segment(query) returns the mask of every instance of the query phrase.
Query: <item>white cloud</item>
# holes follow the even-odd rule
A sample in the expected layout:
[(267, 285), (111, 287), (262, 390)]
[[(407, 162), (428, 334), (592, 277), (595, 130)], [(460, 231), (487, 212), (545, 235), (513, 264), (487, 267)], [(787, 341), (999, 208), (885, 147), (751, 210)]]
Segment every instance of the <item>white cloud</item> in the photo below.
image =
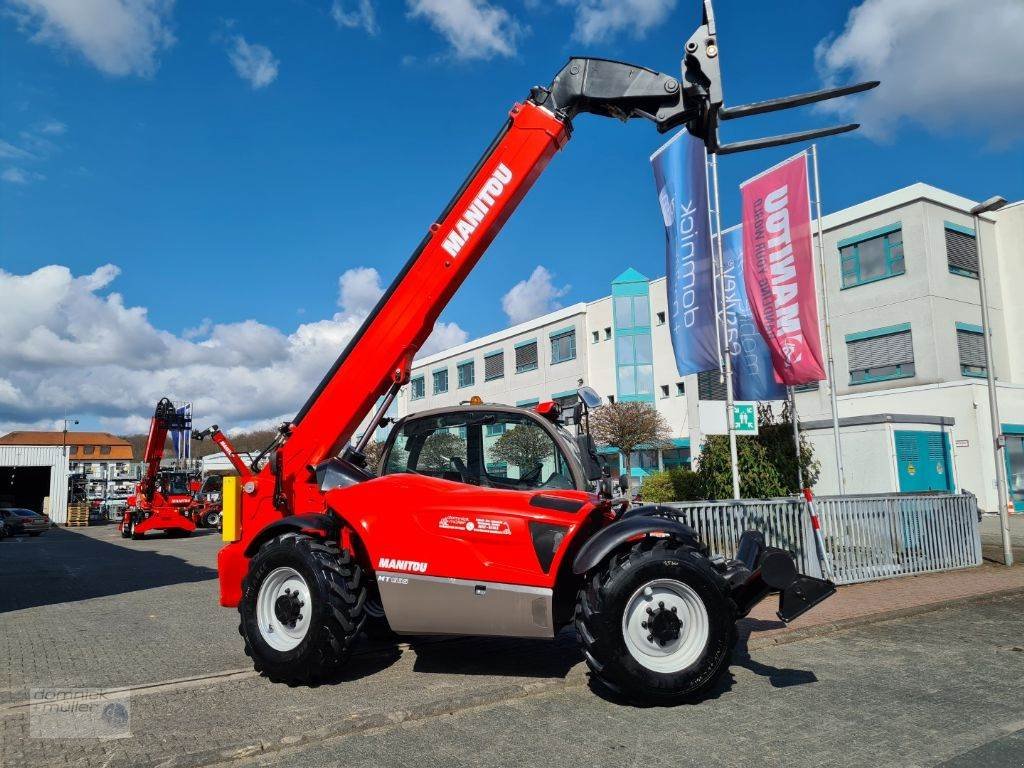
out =
[(453, 322), (447, 323), (438, 321), (435, 325), (431, 334), (416, 356), (427, 356), (450, 348), (466, 342), (469, 337), (467, 332)]
[(169, 26), (174, 0), (5, 0), (20, 22), (21, 28), (31, 35), (31, 40), (58, 48), (75, 50), (100, 71), (115, 76), (135, 75), (149, 77), (156, 71), (158, 54), (176, 42)]
[(0, 179), (6, 182), (14, 184), (27, 184), (29, 180), (28, 175), (21, 169), (13, 167), (4, 170), (0, 175)]
[(643, 38), (650, 29), (662, 25), (676, 5), (676, 0), (559, 0), (560, 4), (573, 6), (575, 10), (575, 21), (573, 36), (576, 40), (587, 44), (604, 40), (621, 33), (626, 33), (635, 38)]
[(983, 4), (959, 0), (865, 0), (851, 11), (841, 35), (819, 42), (815, 56), (823, 78), (829, 83), (877, 79), (883, 82), (877, 89), (857, 98), (829, 103), (822, 108), (862, 121), (864, 132), (876, 139), (892, 140), (901, 121), (913, 122), (929, 130), (945, 133), (969, 133), (984, 136), (995, 146), (1005, 146), (1024, 137), (1024, 45), (1020, 42), (1024, 24), (1024, 4), (1019, 0), (989, 0)]
[(524, 31), (520, 23), (503, 8), (492, 5), (486, 0), (407, 0), (410, 17), (424, 19), (450, 43), (454, 57), (461, 60), (488, 59), (498, 56), (515, 56), (518, 41)]
[(360, 28), (370, 35), (375, 35), (379, 32), (379, 28), (373, 3), (369, 0), (334, 0), (331, 9), (331, 16), (339, 26), (350, 28)]
[(40, 133), (53, 136), (63, 135), (67, 130), (67, 125), (57, 120), (48, 120), (38, 127)]
[(0, 158), (5, 159), (23, 160), (33, 158), (32, 154), (26, 150), (18, 147), (3, 140), (0, 140)]
[[(95, 417), (108, 429), (121, 432), (143, 429), (157, 399), (193, 400), (197, 416), (204, 424), (215, 422), (236, 428), (263, 427), (291, 419), (361, 324), (382, 289), (377, 271), (360, 267), (346, 272), (339, 281), (339, 311), (329, 318), (304, 323), (289, 334), (254, 320), (229, 323), (203, 322), (179, 336), (152, 326), (144, 307), (131, 306), (111, 287), (121, 271), (109, 263), (86, 275), (75, 275), (65, 266), (51, 265), (22, 276), (0, 270), (0, 304), (6, 312), (0, 327), (0, 433), (19, 427), (49, 428), (66, 408), (79, 417)], [(465, 341), (468, 335), (454, 323), (438, 323), (423, 350), (431, 353)]]
[(566, 295), (570, 289), (569, 285), (556, 287), (553, 281), (553, 276), (544, 266), (537, 266), (529, 278), (514, 285), (502, 298), (502, 307), (508, 318), (510, 325), (522, 323), (562, 307), (558, 299)]
[(267, 47), (255, 43), (249, 44), (242, 35), (238, 35), (233, 38), (232, 46), (228, 52), (229, 59), (239, 77), (248, 82), (254, 91), (272, 83), (277, 78), (279, 62)]

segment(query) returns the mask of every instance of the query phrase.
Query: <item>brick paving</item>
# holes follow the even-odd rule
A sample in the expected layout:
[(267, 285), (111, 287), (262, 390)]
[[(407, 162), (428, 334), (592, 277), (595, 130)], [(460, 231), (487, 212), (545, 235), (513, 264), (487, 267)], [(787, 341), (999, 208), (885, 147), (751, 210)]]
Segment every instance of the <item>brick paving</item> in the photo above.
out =
[[(435, 715), (562, 691), (580, 690), (587, 680), (570, 630), (553, 642), (479, 639), (415, 639), (391, 649), (367, 646), (339, 684), (305, 689), (274, 685), (252, 673), (236, 632), (236, 614), (217, 607), (213, 566), (218, 543), (212, 534), (180, 540), (123, 541), (111, 528), (54, 531), (39, 539), (0, 542), (0, 671), (0, 766), (15, 765), (200, 765), (238, 754), (238, 750), (273, 750), (291, 744), (371, 730)], [(744, 635), (733, 669), (764, 669), (774, 645), (863, 623), (879, 612), (886, 616), (1016, 590), (1024, 594), (1024, 568), (986, 565), (976, 569), (850, 586), (786, 629), (774, 620), (775, 598), (761, 605), (743, 625)], [(24, 707), (28, 688), (41, 685), (108, 688), (131, 687), (132, 739), (108, 742), (29, 739)], [(820, 638), (799, 646), (810, 649)]]

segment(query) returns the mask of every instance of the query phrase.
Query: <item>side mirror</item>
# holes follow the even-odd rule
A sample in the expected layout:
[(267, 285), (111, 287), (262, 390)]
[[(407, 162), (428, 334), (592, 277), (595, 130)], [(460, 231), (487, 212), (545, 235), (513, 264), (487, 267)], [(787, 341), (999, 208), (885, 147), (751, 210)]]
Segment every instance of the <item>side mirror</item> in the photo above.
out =
[(594, 408), (600, 406), (602, 398), (595, 390), (588, 386), (578, 387), (577, 393), (580, 400), (589, 408)]

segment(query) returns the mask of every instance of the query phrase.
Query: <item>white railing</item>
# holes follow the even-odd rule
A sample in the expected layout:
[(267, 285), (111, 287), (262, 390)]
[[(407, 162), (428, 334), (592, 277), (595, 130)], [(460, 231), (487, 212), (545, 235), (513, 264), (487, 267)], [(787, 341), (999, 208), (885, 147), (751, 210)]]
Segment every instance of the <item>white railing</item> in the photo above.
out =
[[(973, 567), (982, 563), (976, 498), (969, 494), (817, 497), (816, 502), (827, 552), (837, 583), (846, 584), (898, 576)], [(741, 533), (749, 528), (764, 533), (768, 545), (791, 551), (802, 574), (821, 576), (807, 505), (799, 498), (775, 499), (714, 502), (681, 502), (669, 504), (697, 533), (713, 553), (733, 558)]]

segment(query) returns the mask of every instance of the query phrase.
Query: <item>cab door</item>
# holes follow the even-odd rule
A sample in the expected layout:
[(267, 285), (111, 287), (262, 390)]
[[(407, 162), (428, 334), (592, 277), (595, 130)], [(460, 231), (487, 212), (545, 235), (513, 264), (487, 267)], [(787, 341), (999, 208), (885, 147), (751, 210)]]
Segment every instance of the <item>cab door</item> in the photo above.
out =
[[(592, 508), (592, 497), (578, 487), (579, 473), (561, 447), (553, 427), (531, 414), (511, 409), (472, 408), (420, 416), (402, 423), (391, 441), (381, 478), (364, 486), (387, 486), (391, 494), (409, 503), (400, 515), (407, 528), (406, 535), (392, 538), (387, 552), (372, 552), (382, 601), (392, 627), (399, 632), (433, 632), (530, 636), (551, 636), (551, 591), (564, 546)], [(370, 530), (366, 539), (380, 541)]]

